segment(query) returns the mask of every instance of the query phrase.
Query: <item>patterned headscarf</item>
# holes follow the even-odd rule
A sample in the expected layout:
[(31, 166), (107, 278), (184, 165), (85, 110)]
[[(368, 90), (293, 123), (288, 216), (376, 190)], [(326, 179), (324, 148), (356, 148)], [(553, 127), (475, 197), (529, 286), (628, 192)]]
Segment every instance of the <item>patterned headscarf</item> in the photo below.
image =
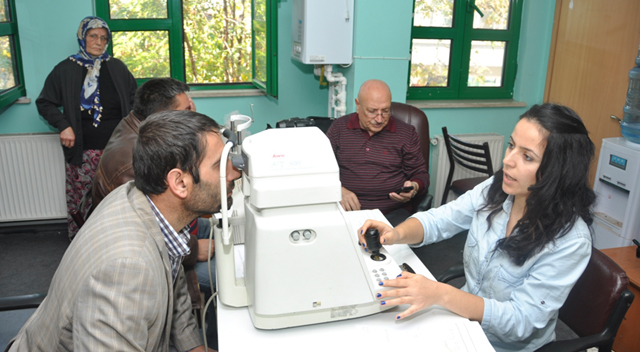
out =
[(97, 128), (101, 120), (102, 106), (100, 101), (99, 84), (98, 78), (102, 61), (107, 61), (111, 58), (107, 51), (108, 43), (106, 43), (104, 51), (100, 56), (96, 57), (89, 54), (86, 50), (86, 34), (90, 29), (99, 28), (106, 28), (109, 41), (111, 43), (111, 33), (107, 24), (103, 19), (93, 16), (88, 16), (82, 20), (77, 32), (77, 39), (80, 47), (78, 53), (69, 57), (69, 59), (88, 69), (81, 92), (81, 111), (88, 110), (93, 116), (93, 126)]

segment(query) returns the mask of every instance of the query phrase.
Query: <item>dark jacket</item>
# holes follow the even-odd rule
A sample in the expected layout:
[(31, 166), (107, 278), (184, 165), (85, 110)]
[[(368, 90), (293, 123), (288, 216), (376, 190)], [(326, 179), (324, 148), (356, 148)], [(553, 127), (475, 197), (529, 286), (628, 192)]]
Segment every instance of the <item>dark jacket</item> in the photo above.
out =
[[(80, 166), (82, 162), (83, 144), (83, 139), (81, 123), (80, 98), (85, 71), (82, 66), (68, 59), (57, 64), (47, 78), (41, 93), (36, 102), (39, 114), (52, 126), (60, 132), (71, 126), (75, 135), (75, 145), (71, 148), (63, 147), (65, 159), (69, 163)], [(121, 102), (123, 116), (131, 111), (137, 84), (133, 76), (122, 61), (113, 58), (101, 64), (107, 66)]]
[(134, 144), (138, 136), (138, 127), (141, 123), (132, 112), (121, 121), (114, 130), (104, 150), (96, 171), (93, 183), (92, 192), (92, 210), (96, 208), (101, 201), (112, 191), (121, 185), (129, 181), (134, 180), (135, 177), (132, 165), (132, 152)]

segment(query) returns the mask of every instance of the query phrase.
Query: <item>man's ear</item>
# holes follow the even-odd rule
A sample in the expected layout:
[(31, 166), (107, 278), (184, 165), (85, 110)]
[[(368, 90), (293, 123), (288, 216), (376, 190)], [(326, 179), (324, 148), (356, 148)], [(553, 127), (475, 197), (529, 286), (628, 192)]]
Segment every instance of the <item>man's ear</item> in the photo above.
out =
[(179, 169), (179, 168), (175, 168), (170, 170), (166, 178), (169, 190), (177, 197), (184, 200), (187, 196), (192, 183), (192, 179), (190, 174)]

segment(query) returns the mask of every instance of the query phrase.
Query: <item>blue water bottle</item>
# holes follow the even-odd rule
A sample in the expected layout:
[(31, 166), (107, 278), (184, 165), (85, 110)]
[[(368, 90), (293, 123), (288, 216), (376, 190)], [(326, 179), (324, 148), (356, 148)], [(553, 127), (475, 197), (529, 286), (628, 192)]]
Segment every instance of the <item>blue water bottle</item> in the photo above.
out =
[(623, 109), (624, 114), (623, 120), (621, 123), (621, 133), (628, 141), (640, 144), (640, 47), (639, 49), (638, 56), (635, 60), (636, 67), (632, 68), (629, 73), (629, 83), (626, 100), (626, 103)]

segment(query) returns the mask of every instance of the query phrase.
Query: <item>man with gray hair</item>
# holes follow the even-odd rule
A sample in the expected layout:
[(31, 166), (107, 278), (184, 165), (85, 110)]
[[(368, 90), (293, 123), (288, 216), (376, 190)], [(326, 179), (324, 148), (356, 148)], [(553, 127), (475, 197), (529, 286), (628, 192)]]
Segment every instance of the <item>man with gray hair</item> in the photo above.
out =
[(388, 85), (381, 80), (371, 79), (363, 83), (355, 100), (356, 113), (343, 116), (334, 121), (327, 133), (332, 145), (340, 170), (340, 180), (342, 184), (342, 199), (341, 204), (346, 211), (366, 209), (379, 209), (394, 227), (412, 214), (410, 200), (417, 195), (423, 195), (429, 185), (429, 177), (424, 159), (420, 150), (420, 140), (414, 127), (393, 117), (391, 109), (392, 96)]

